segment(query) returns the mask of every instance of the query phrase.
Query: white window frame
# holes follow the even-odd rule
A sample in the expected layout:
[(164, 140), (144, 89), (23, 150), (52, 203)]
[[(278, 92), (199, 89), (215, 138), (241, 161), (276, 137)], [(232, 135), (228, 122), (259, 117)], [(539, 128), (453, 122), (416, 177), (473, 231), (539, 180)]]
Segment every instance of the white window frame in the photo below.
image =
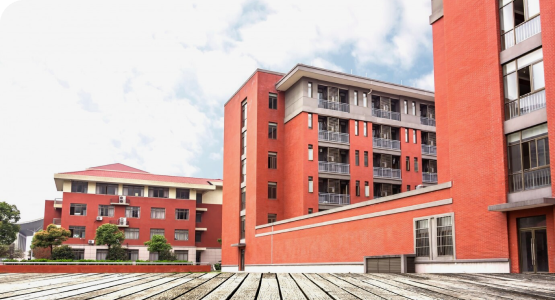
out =
[(408, 143), (409, 141), (409, 129), (407, 128), (405, 128), (405, 142)]
[(363, 93), (363, 107), (368, 107), (368, 97), (367, 93)]
[(355, 136), (358, 136), (359, 134), (358, 121), (355, 120), (354, 123), (355, 121), (355, 126), (354, 130), (355, 132)]
[(413, 143), (416, 144), (417, 144), (417, 130), (415, 129), (413, 129)]
[(309, 193), (313, 193), (313, 182), (314, 184), (313, 177), (311, 176), (309, 176), (308, 183), (308, 191)]
[(309, 129), (313, 129), (313, 115), (312, 113), (308, 113), (308, 127)]
[(366, 121), (363, 121), (363, 133), (364, 137), (367, 137), (368, 136), (367, 123)]
[[(430, 257), (416, 257), (415, 260), (418, 261), (451, 261), (456, 260), (456, 232), (454, 214), (453, 212), (449, 213), (427, 216), (423, 217), (413, 218), (413, 250), (416, 254), (416, 222), (422, 220), (429, 220), (429, 229), (430, 253)], [(453, 254), (452, 256), (437, 256), (437, 225), (436, 220), (441, 217), (447, 217), (447, 216), (451, 217), (452, 223)]]
[(354, 91), (353, 95), (354, 101), (354, 105), (356, 106), (360, 105), (358, 103), (358, 91)]
[(311, 98), (313, 97), (313, 89), (312, 82), (308, 82), (308, 97)]
[(313, 161), (313, 146), (314, 145), (310, 144), (308, 146), (308, 159), (309, 161)]

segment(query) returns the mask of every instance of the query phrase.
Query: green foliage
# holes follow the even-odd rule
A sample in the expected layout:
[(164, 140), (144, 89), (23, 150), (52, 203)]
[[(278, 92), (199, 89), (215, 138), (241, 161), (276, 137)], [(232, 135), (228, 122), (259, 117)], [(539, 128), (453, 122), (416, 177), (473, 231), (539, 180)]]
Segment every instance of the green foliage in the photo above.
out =
[(166, 251), (170, 251), (172, 248), (170, 244), (169, 244), (164, 236), (160, 235), (154, 235), (151, 240), (144, 242), (144, 244), (148, 246), (148, 251), (151, 252), (158, 252), (160, 253)]
[(221, 263), (218, 263), (214, 264), (214, 269), (217, 271), (221, 271)]
[(108, 253), (106, 259), (108, 260), (112, 260), (123, 261), (127, 259), (127, 254), (126, 249), (122, 248), (121, 245), (117, 244), (115, 245), (112, 246), (112, 247), (108, 249)]
[(66, 245), (64, 245), (57, 247), (53, 248), (51, 258), (52, 256), (52, 260), (73, 260), (75, 256), (74, 255), (73, 250), (70, 246)]
[(24, 253), (22, 250), (18, 249), (16, 251), (14, 244), (12, 244), (8, 246), (6, 245), (0, 245), (0, 257), (4, 258), (13, 259), (22, 258), (24, 257)]
[(43, 248), (37, 247), (32, 250), (32, 254), (33, 258), (38, 259), (47, 259), (51, 258), (51, 249), (49, 248)]
[(222, 239), (220, 238), (218, 238), (217, 241), (221, 246), (222, 243)]
[(96, 235), (95, 239), (96, 245), (107, 245), (109, 249), (113, 246), (117, 245), (121, 245), (125, 239), (125, 235), (124, 232), (120, 231), (116, 225), (112, 224), (104, 224), (99, 226), (96, 231)]
[(65, 241), (72, 235), (70, 231), (60, 227), (60, 228), (53, 224), (49, 224), (46, 230), (42, 230), (36, 233), (33, 238), (31, 245), (31, 249), (40, 248), (50, 248), (51, 253), (54, 246), (61, 245)]
[(171, 251), (169, 250), (163, 250), (159, 252), (158, 253), (158, 261), (176, 261), (177, 259), (176, 255)]
[(5, 245), (9, 245), (13, 243), (16, 239), (18, 233), (20, 229), (20, 226), (16, 224), (20, 219), (20, 212), (15, 205), (11, 205), (5, 202), (0, 202), (0, 244)]

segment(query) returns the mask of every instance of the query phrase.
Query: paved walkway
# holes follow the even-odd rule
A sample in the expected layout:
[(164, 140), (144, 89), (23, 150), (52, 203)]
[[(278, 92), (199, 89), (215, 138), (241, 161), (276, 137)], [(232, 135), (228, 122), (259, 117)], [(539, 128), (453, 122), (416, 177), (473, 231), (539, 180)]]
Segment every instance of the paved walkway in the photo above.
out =
[(383, 274), (307, 274), (213, 273), (141, 274), (0, 274), (0, 299), (189, 299), (339, 299), (555, 299), (555, 274), (532, 275), (510, 274)]

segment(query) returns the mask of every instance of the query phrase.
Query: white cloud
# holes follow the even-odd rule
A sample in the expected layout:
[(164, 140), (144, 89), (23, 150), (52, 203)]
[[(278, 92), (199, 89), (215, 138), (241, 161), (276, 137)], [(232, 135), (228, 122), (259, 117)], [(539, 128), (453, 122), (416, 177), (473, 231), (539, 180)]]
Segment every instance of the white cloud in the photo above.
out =
[(118, 1), (28, 0), (13, 3), (2, 15), (0, 22), (0, 140), (0, 165), (1, 199), (19, 205), (25, 219), (37, 218), (43, 215), (43, 199), (57, 197), (53, 181), (53, 173), (84, 169), (93, 166), (121, 162), (153, 173), (221, 177), (223, 133), (223, 105), (257, 66), (287, 72), (297, 62), (345, 72), (350, 71), (332, 58), (352, 58), (357, 67), (372, 64), (409, 70), (422, 53), (430, 50), (429, 5), (429, 0), (344, 0), (340, 6), (322, 5), (322, 1), (270, 0), (212, 1), (202, 0)]
[(426, 74), (421, 77), (411, 81), (412, 85), (415, 87), (426, 90), (430, 91), (434, 91), (435, 90), (434, 85), (434, 73), (433, 71), (427, 74)]

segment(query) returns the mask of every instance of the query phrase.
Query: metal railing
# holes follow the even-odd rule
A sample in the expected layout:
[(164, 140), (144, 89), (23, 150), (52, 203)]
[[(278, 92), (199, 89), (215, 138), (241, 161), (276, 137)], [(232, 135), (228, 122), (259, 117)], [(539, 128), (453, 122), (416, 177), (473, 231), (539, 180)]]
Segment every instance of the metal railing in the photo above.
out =
[(509, 176), (509, 188), (510, 192), (516, 192), (524, 190), (530, 190), (552, 185), (551, 184), (550, 167), (524, 172), (524, 174), (517, 174)]
[(429, 173), (423, 172), (422, 175), (422, 181), (428, 183), (436, 183), (438, 182), (437, 173)]
[(121, 219), (111, 220), (109, 222), (110, 224), (114, 224), (118, 226), (129, 226), (129, 223), (126, 217), (125, 219), (119, 218)]
[(349, 104), (345, 103), (330, 101), (325, 100), (323, 99), (319, 99), (318, 107), (327, 109), (340, 111), (344, 112), (348, 112), (350, 111)]
[(373, 170), (373, 177), (391, 179), (401, 179), (401, 170), (399, 169), (395, 169), (378, 167), (374, 167)]
[(395, 150), (400, 150), (400, 141), (387, 139), (381, 138), (373, 138), (373, 148), (381, 148)]
[(57, 225), (61, 225), (61, 218), (53, 218), (52, 224)]
[(434, 126), (435, 128), (436, 124), (436, 120), (431, 118), (424, 117), (420, 117), (421, 123), (421, 124), (430, 126)]
[(400, 113), (396, 112), (388, 111), (385, 110), (372, 108), (372, 116), (376, 117), (383, 118), (400, 121), (401, 119)]
[(333, 142), (349, 144), (349, 134), (347, 133), (334, 132), (330, 131), (323, 130), (319, 130), (319, 141), (326, 141)]
[(505, 104), (506, 116), (506, 120), (518, 117), (546, 107), (546, 102), (545, 89), (540, 91), (526, 95), (521, 98)]
[(321, 161), (319, 161), (319, 172), (325, 172), (343, 174), (349, 174), (350, 168), (349, 164), (331, 162)]
[(517, 44), (541, 32), (541, 23), (540, 16), (538, 16), (526, 22), (519, 25), (514, 29), (515, 33), (515, 37), (516, 43)]
[(427, 145), (423, 144), (422, 147), (422, 154), (429, 155), (437, 156), (437, 147), (432, 145)]
[(350, 195), (343, 194), (323, 193), (319, 193), (319, 204), (327, 204), (342, 205), (346, 205), (350, 204)]

